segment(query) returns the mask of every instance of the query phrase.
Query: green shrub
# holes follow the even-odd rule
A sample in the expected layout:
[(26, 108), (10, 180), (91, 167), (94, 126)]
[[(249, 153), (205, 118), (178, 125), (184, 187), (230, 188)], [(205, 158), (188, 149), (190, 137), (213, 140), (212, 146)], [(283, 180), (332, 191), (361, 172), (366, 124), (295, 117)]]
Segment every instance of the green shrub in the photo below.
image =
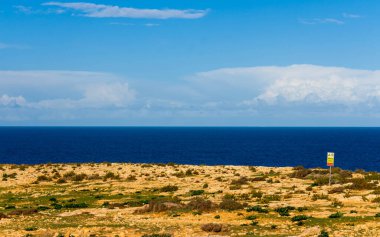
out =
[(312, 173), (312, 170), (311, 169), (307, 169), (302, 166), (298, 166), (293, 168), (294, 172), (289, 175), (290, 178), (297, 178), (302, 179), (306, 177), (307, 176)]
[(193, 170), (191, 169), (187, 169), (185, 173), (186, 176), (192, 176), (193, 174)]
[(261, 198), (260, 202), (266, 204), (272, 201), (279, 201), (281, 200), (281, 196), (276, 194), (272, 194), (274, 195), (266, 195)]
[(161, 192), (174, 192), (178, 190), (179, 189), (178, 186), (174, 185), (169, 185), (165, 186), (161, 188), (160, 189)]
[(263, 208), (260, 206), (256, 205), (256, 206), (249, 207), (245, 210), (248, 212), (252, 212), (254, 211), (260, 213), (267, 213), (270, 211), (267, 209)]
[(52, 202), (57, 202), (57, 199), (54, 197), (52, 197), (48, 200)]
[(327, 231), (323, 230), (322, 230), (318, 236), (319, 237), (329, 237), (329, 235)]
[(34, 231), (38, 229), (39, 228), (32, 226), (34, 227), (27, 227), (23, 230), (28, 231)]
[(372, 202), (376, 203), (380, 203), (380, 197), (377, 197), (373, 199)]
[(380, 173), (374, 172), (370, 172), (366, 174), (365, 177), (366, 180), (380, 180)]
[(334, 199), (332, 203), (332, 206), (335, 207), (343, 207), (344, 205), (342, 202), (336, 199)]
[(5, 182), (8, 178), (13, 179), (15, 179), (17, 175), (17, 173), (8, 174), (4, 173), (3, 174), (3, 179)]
[(250, 225), (253, 226), (257, 226), (258, 225), (258, 221), (251, 221)]
[(376, 184), (372, 183), (368, 181), (363, 178), (354, 178), (349, 181), (352, 183), (349, 187), (350, 189), (359, 190), (375, 189), (376, 188)]
[(57, 180), (58, 185), (59, 184), (66, 183), (67, 182), (65, 178), (61, 178)]
[(126, 179), (126, 181), (133, 182), (131, 181), (136, 181), (137, 180), (136, 176), (132, 175), (129, 175)]
[(231, 185), (243, 185), (248, 184), (249, 179), (246, 177), (240, 177), (239, 179), (233, 180), (231, 181)]
[(250, 215), (244, 218), (247, 220), (254, 220), (258, 218), (254, 215)]
[(259, 176), (252, 178), (251, 181), (265, 181), (267, 177), (268, 176)]
[[(109, 171), (104, 175), (104, 179), (106, 180), (108, 179), (112, 179), (116, 180), (120, 179), (120, 176), (110, 171)], [(134, 181), (136, 180), (135, 176), (134, 179), (132, 176), (128, 176), (130, 177), (127, 177), (127, 181)]]
[(205, 191), (203, 190), (190, 190), (190, 196), (195, 196), (204, 194)]
[(71, 178), (72, 181), (78, 182), (82, 181), (87, 178), (87, 175), (83, 173), (79, 174), (76, 174), (73, 176)]
[(45, 206), (38, 206), (37, 209), (38, 211), (42, 211), (50, 209), (49, 207)]
[(315, 201), (319, 199), (326, 199), (327, 200), (329, 198), (328, 195), (322, 194), (315, 194), (312, 196), (312, 200)]
[(241, 185), (230, 185), (229, 189), (232, 190), (240, 190), (242, 188)]
[(4, 209), (14, 209), (17, 207), (14, 205), (8, 205), (4, 207), (6, 208)]
[(321, 186), (329, 184), (329, 177), (325, 176), (319, 176), (321, 177), (317, 177), (314, 181), (313, 186)]
[(180, 172), (173, 173), (172, 175), (178, 178), (182, 178), (186, 176), (184, 172), (182, 171), (178, 171)]
[(336, 213), (330, 215), (329, 218), (339, 218), (343, 217), (343, 213), (339, 212), (336, 212)]
[(69, 171), (71, 172), (66, 172), (63, 176), (64, 178), (69, 179), (70, 179), (76, 175), (77, 174), (73, 171)]
[(295, 207), (291, 206), (287, 206), (285, 207), (280, 207), (275, 209), (275, 211), (279, 213), (280, 216), (287, 216), (291, 215), (289, 213), (290, 210), (295, 210)]
[(41, 175), (37, 177), (37, 181), (39, 182), (46, 181), (50, 181), (50, 178), (45, 175)]
[(298, 212), (302, 212), (306, 210), (308, 210), (308, 208), (306, 207), (298, 207), (297, 210)]
[(254, 198), (262, 198), (263, 194), (263, 192), (255, 190), (254, 189), (251, 193), (251, 196)]
[(293, 221), (293, 222), (307, 220), (309, 217), (305, 215), (297, 215), (299, 216), (295, 216), (290, 219)]
[(172, 235), (167, 233), (163, 233), (165, 234), (145, 234), (141, 236), (143, 237), (172, 237)]
[(53, 206), (54, 209), (59, 210), (63, 208), (63, 206), (62, 205), (57, 203), (54, 203), (50, 205)]
[(67, 208), (87, 208), (89, 205), (86, 203), (68, 203), (70, 204), (66, 204), (62, 207)]
[(376, 213), (378, 214), (375, 214), (375, 217), (380, 217), (380, 213)]

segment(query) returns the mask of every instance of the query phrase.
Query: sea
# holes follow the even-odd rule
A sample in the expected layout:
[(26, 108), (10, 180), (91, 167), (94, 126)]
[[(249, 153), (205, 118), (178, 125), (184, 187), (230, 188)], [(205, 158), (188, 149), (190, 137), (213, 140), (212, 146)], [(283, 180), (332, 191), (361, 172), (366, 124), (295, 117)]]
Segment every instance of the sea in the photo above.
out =
[(15, 164), (64, 163), (103, 162), (160, 163), (171, 162), (181, 164), (214, 165), (286, 166), (326, 167), (327, 152), (335, 152), (335, 166), (350, 170), (363, 169), (367, 171), (380, 171), (380, 128), (304, 127), (0, 127), (0, 163)]

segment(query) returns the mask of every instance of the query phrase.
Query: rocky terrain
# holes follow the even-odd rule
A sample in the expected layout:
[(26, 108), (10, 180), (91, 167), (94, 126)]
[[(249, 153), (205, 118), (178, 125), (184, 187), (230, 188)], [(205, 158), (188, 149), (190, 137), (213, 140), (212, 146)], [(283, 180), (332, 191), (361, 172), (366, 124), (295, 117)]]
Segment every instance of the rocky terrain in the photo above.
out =
[(0, 236), (89, 236), (173, 237), (180, 236), (363, 236), (380, 236), (380, 189), (379, 184), (380, 174), (358, 170), (354, 172), (342, 170), (338, 168), (333, 168), (333, 184), (328, 186), (328, 169), (306, 169), (302, 167), (292, 167), (200, 166), (168, 164), (89, 163), (85, 164), (4, 165), (0, 166)]

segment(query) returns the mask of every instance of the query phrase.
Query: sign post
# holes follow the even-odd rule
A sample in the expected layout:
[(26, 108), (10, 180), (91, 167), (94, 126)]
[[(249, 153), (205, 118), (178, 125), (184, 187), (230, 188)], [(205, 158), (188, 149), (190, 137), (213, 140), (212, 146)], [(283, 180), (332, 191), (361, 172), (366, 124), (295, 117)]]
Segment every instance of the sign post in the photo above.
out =
[(334, 153), (332, 152), (328, 152), (327, 155), (327, 167), (328, 165), (330, 169), (329, 180), (329, 187), (331, 184), (332, 168), (333, 165), (334, 167)]

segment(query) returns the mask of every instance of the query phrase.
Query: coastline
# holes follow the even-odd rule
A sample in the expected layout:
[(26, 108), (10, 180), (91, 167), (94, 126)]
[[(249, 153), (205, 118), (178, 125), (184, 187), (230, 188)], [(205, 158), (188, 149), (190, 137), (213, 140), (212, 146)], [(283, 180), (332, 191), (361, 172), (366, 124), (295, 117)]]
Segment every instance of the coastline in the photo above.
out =
[(333, 173), (333, 186), (326, 185), (327, 169), (307, 169), (300, 167), (286, 167), (181, 165), (173, 164), (89, 163), (73, 164), (7, 165), (0, 165), (0, 174), (3, 179), (0, 183), (0, 236), (7, 236), (83, 236), (139, 236), (154, 234), (169, 234), (166, 236), (205, 236), (213, 235), (222, 236), (318, 236), (324, 231), (331, 236), (349, 236), (354, 233), (358, 236), (380, 236), (380, 225), (375, 214), (380, 213), (378, 181), (380, 177), (378, 173), (361, 171), (353, 172), (334, 168)]

